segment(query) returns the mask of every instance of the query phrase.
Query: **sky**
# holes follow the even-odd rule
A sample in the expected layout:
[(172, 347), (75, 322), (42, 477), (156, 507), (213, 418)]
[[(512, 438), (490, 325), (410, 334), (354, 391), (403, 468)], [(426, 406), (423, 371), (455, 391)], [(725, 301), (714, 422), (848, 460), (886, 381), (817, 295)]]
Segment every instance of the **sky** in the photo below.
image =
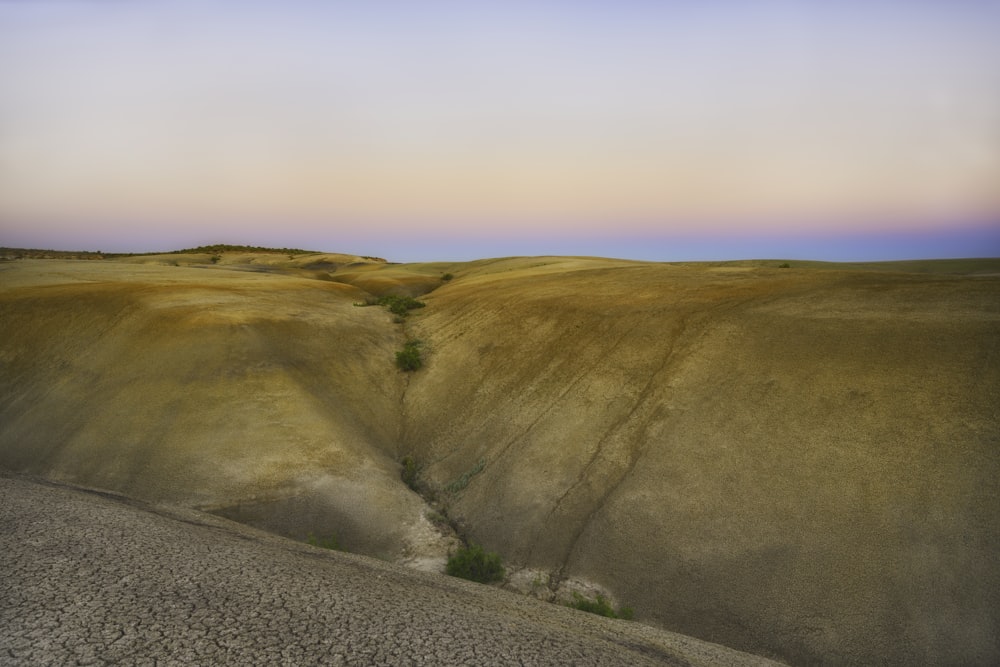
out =
[(512, 255), (579, 254), (665, 261), (770, 258), (865, 260), (1000, 255), (1000, 0), (702, 0), (368, 1), (0, 0), (0, 246), (142, 252), (224, 243), (291, 247), (380, 256), (396, 261), (459, 260)]

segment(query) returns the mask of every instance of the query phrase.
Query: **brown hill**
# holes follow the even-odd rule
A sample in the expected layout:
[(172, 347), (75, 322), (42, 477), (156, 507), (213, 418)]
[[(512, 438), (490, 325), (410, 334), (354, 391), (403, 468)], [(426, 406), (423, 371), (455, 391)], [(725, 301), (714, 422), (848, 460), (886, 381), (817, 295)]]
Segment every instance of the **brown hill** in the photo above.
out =
[[(265, 264), (229, 255), (175, 266), (129, 262), (16, 261), (0, 265), (0, 465), (161, 502), (208, 509), (287, 535), (335, 534), (345, 548), (435, 570), (455, 543), (425, 502), (399, 479), (401, 457), (415, 459), (425, 494), (436, 491), (452, 520), (514, 567), (508, 587), (563, 600), (575, 590), (599, 592), (634, 608), (638, 620), (792, 663), (996, 663), (1000, 658), (999, 502), (996, 481), (1000, 467), (1000, 280), (997, 262), (934, 266), (777, 268), (777, 263), (671, 265), (584, 258), (514, 258), (458, 264), (391, 265), (309, 255)], [(355, 306), (384, 293), (419, 295), (428, 306), (396, 320), (386, 309)], [(392, 358), (407, 338), (420, 338), (425, 367), (410, 375), (394, 368)]]

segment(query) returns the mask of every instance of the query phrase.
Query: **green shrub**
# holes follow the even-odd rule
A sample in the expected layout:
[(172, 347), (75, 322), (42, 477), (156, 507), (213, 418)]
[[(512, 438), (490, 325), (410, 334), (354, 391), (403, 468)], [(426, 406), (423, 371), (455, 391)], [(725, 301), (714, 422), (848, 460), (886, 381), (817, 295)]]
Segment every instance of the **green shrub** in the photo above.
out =
[(502, 565), (500, 556), (493, 552), (486, 552), (479, 544), (471, 544), (467, 547), (463, 547), (449, 557), (446, 567), (446, 573), (449, 575), (481, 583), (488, 583), (502, 580), (506, 574)]
[(446, 273), (442, 275), (441, 279), (446, 282), (451, 281), (454, 277), (455, 276), (451, 273)]
[(569, 606), (576, 609), (587, 612), (610, 618), (619, 618), (630, 621), (633, 617), (633, 610), (629, 607), (622, 607), (616, 612), (611, 605), (608, 600), (601, 595), (597, 596), (596, 600), (591, 600), (584, 597), (579, 592), (573, 592), (574, 600)]
[(386, 307), (389, 311), (398, 316), (405, 316), (411, 310), (425, 307), (426, 304), (408, 296), (400, 296), (386, 295), (378, 299), (377, 303)]
[(478, 461), (476, 465), (468, 471), (464, 473), (457, 479), (445, 486), (446, 491), (453, 494), (457, 493), (465, 489), (473, 477), (478, 474), (484, 469), (486, 462), (485, 457)]
[(410, 341), (405, 344), (403, 349), (396, 352), (396, 364), (402, 371), (415, 371), (422, 367), (423, 363), (419, 347), (419, 341)]
[(779, 265), (778, 268), (791, 268), (791, 265), (788, 263), (786, 262)]
[(324, 538), (317, 538), (311, 531), (307, 536), (306, 541), (309, 545), (331, 550), (340, 550), (339, 542), (335, 534)]
[(414, 458), (407, 456), (401, 460), (402, 465), (401, 478), (411, 490), (418, 491), (418, 468)]

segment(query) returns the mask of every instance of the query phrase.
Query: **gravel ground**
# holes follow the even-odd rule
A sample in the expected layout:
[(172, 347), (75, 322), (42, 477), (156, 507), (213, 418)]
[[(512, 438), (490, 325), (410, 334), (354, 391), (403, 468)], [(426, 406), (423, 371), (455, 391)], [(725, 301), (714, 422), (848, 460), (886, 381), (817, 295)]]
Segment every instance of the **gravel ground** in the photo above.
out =
[(381, 665), (441, 664), (546, 665), (719, 665), (772, 664), (764, 659), (638, 624), (606, 619), (438, 575), (419, 574), (364, 557), (320, 550), (200, 513), (145, 505), (122, 497), (13, 476), (0, 476), (0, 548), (5, 555), (0, 566), (0, 663), (18, 665), (334, 664)]

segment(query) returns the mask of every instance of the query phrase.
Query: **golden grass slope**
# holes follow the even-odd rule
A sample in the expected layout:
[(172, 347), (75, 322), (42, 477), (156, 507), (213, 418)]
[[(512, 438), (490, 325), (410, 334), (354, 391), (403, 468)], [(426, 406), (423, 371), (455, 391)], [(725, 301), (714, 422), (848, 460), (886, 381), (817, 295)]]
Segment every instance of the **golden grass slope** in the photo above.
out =
[(635, 607), (638, 617), (747, 650), (778, 654), (794, 663), (940, 663), (952, 660), (986, 665), (997, 658), (999, 509), (1000, 280), (895, 274), (641, 265), (515, 276), (484, 289), (477, 279), (459, 280), (427, 297), (428, 307), (414, 328), (432, 350), (427, 371), (415, 378), (407, 393), (406, 441), (442, 482), (483, 458), (488, 462), (457, 504), (478, 538), (515, 561), (601, 582)]
[[(273, 505), (264, 523), (303, 538), (307, 529), (318, 533), (337, 532), (344, 546), (392, 558), (404, 546), (400, 536), (406, 524), (421, 521), (423, 502), (398, 484), (395, 451), (402, 386), (388, 364), (399, 337), (383, 309), (353, 307), (366, 294), (349, 285), (239, 270), (101, 262), (22, 262), (3, 265), (1, 273), (3, 391), (0, 395), (4, 466), (116, 490), (147, 500), (208, 508)], [(296, 516), (287, 522), (278, 507)]]
[[(451, 498), (451, 512), (477, 541), (502, 554), (515, 571), (511, 586), (560, 591), (560, 581), (587, 582), (635, 609), (637, 619), (740, 649), (808, 664), (989, 664), (1000, 661), (1000, 520), (1000, 279), (996, 260), (949, 265), (777, 268), (778, 262), (673, 265), (590, 258), (509, 258), (457, 264), (393, 265), (306, 257), (266, 265), (226, 256), (178, 266), (116, 262), (25, 261), (0, 263), (0, 465), (161, 502), (212, 509), (285, 534), (336, 532), (346, 548), (432, 567), (441, 562), (449, 542), (429, 526), (423, 500), (399, 481), (399, 458), (412, 455), (437, 489), (465, 479)], [(382, 293), (418, 295), (428, 304), (400, 325), (385, 310), (352, 305)], [(398, 372), (391, 360), (407, 336), (422, 339), (426, 367), (412, 375)]]

